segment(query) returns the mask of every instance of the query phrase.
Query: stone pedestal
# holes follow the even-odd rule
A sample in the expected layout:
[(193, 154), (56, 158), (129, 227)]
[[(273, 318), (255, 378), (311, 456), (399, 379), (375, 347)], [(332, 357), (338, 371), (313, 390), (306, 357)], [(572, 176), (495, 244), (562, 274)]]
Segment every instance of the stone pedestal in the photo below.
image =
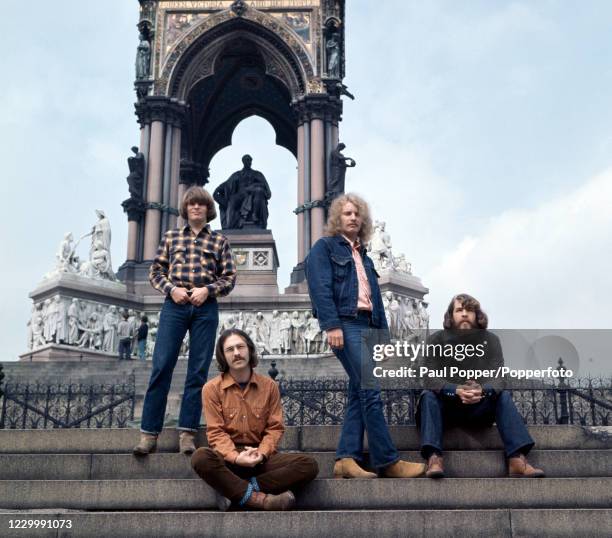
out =
[(251, 229), (242, 229), (240, 230), (223, 230), (222, 232), (229, 240), (238, 271), (238, 283), (231, 295), (233, 298), (244, 297), (270, 297), (279, 295), (277, 279), (277, 272), (279, 265), (278, 256), (271, 230)]

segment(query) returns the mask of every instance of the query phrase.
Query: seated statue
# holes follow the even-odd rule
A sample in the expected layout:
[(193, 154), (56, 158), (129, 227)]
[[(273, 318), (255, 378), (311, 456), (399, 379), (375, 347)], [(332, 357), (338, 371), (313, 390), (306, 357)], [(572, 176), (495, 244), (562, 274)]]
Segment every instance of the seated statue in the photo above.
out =
[(231, 175), (229, 179), (218, 186), (213, 195), (220, 208), (222, 229), (234, 229), (251, 228), (266, 229), (268, 217), (268, 201), (271, 197), (271, 192), (264, 175), (260, 172), (252, 169), (252, 157), (246, 154), (242, 160), (244, 165), (243, 169)]

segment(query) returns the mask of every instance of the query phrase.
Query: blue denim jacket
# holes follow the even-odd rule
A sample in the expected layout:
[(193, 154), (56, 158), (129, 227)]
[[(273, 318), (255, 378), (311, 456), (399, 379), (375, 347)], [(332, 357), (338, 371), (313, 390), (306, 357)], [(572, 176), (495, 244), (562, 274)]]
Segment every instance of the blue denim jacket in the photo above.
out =
[[(315, 243), (305, 261), (305, 269), (314, 316), (318, 319), (322, 331), (341, 327), (340, 316), (357, 317), (358, 287), (358, 278), (350, 243), (343, 237), (339, 235), (330, 237), (323, 237)], [(383, 303), (373, 262), (367, 255), (364, 247), (361, 252), (364, 266), (371, 289), (371, 298), (373, 307), (372, 316), (372, 326), (381, 329), (388, 329)]]

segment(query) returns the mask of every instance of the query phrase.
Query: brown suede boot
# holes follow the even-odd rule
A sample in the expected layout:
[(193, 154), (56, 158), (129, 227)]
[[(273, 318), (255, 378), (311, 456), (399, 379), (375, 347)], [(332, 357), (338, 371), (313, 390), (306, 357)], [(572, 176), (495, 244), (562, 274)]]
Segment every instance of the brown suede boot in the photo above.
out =
[(432, 454), (428, 460), (426, 474), (424, 475), (428, 478), (443, 478), (444, 476), (443, 459), (441, 455), (436, 454)]
[(535, 468), (529, 464), (525, 456), (522, 454), (517, 457), (512, 457), (508, 459), (508, 473), (510, 478), (541, 478), (545, 476), (545, 474), (543, 470)]
[(426, 467), (425, 463), (419, 463), (407, 462), (401, 460), (387, 467), (383, 470), (382, 475), (387, 478), (413, 478), (421, 476), (425, 473)]
[(253, 491), (249, 499), (244, 506), (248, 508), (256, 510), (275, 511), (286, 511), (291, 509), (295, 504), (295, 497), (291, 491), (286, 491), (278, 495), (266, 494), (262, 492)]
[(194, 441), (195, 437), (195, 433), (188, 431), (181, 431), (179, 435), (179, 449), (180, 453), (188, 455), (193, 454), (196, 449)]
[(157, 435), (151, 434), (141, 433), (140, 440), (138, 444), (133, 448), (133, 454), (137, 456), (142, 456), (154, 453), (157, 447)]
[(354, 459), (350, 458), (343, 458), (336, 461), (334, 467), (333, 474), (334, 478), (361, 478), (368, 479), (377, 477), (376, 473), (366, 471), (360, 467)]

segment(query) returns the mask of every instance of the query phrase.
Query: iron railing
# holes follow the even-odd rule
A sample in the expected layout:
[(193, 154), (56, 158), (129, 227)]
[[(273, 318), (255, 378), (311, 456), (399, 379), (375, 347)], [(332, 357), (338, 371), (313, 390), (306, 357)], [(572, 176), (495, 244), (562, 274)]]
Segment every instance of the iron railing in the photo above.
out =
[(128, 421), (133, 420), (136, 396), (135, 385), (135, 377), (132, 373), (124, 383), (112, 384), (51, 384), (39, 382), (33, 383), (7, 383), (4, 389), (4, 395), (0, 397), (0, 429), (41, 429), (64, 428), (122, 428), (128, 426)]
[[(521, 388), (509, 388), (510, 392), (519, 412), (528, 425), (542, 425), (567, 424), (586, 426), (612, 426), (612, 379), (577, 379), (569, 382), (564, 380), (555, 385), (541, 383)], [(290, 426), (313, 425), (342, 425), (347, 399), (348, 380), (300, 380), (280, 379), (279, 384), (284, 410), (286, 424)], [(414, 425), (416, 407), (422, 388), (382, 388), (381, 393), (385, 417), (389, 425)]]

